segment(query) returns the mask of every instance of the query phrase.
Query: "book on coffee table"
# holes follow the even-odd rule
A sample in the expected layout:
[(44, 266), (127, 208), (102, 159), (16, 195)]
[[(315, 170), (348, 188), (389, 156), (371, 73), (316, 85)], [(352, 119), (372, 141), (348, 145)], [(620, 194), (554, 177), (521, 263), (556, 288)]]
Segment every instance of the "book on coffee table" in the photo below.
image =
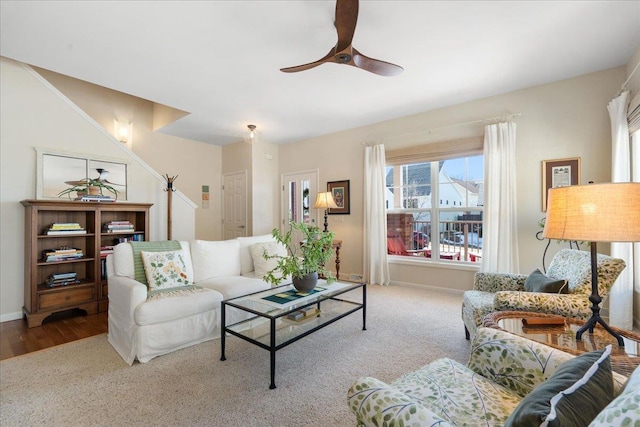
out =
[(522, 319), (523, 326), (544, 326), (565, 325), (565, 318), (557, 316), (559, 317), (526, 317)]

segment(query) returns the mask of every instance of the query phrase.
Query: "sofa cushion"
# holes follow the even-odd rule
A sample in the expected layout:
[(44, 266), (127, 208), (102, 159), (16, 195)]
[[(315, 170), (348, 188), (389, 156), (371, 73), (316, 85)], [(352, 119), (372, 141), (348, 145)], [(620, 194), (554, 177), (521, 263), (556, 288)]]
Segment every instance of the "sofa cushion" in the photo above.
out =
[(153, 252), (141, 251), (141, 255), (143, 263), (148, 286), (150, 290), (187, 286), (193, 284), (193, 277), (189, 277), (187, 273), (185, 258), (185, 254), (183, 250), (177, 250), (175, 251)]
[(221, 293), (214, 290), (192, 286), (187, 291), (183, 291), (183, 288), (176, 288), (172, 290), (162, 291), (158, 291), (145, 302), (137, 306), (134, 313), (134, 320), (138, 326), (167, 322), (212, 310), (218, 310), (223, 297)]
[[(458, 362), (445, 358), (436, 360), (418, 370), (405, 375), (390, 383), (393, 387), (406, 395), (418, 400), (426, 408), (454, 425), (464, 425), (470, 420), (475, 420), (477, 425), (502, 425), (509, 415), (517, 406), (521, 399), (514, 391), (502, 386), (487, 378), (474, 372)], [(384, 395), (377, 398), (384, 399)]]
[(564, 279), (556, 279), (546, 276), (538, 268), (526, 278), (524, 285), (525, 290), (529, 292), (561, 293), (567, 293), (567, 281)]
[[(120, 243), (114, 247), (114, 251), (113, 255), (114, 259), (114, 275), (128, 277), (134, 280), (135, 276), (135, 270), (133, 256), (133, 250), (130, 243)], [(193, 277), (193, 269), (190, 254), (189, 244), (185, 241), (180, 241), (180, 246), (185, 253), (186, 254), (185, 259), (187, 274), (191, 277)]]
[(270, 288), (270, 284), (259, 278), (253, 278), (242, 276), (229, 276), (225, 277), (218, 277), (205, 280), (198, 283), (198, 285), (210, 289), (218, 290), (223, 295), (225, 300), (228, 299), (268, 289)]
[(542, 425), (552, 427), (586, 426), (613, 400), (613, 380), (609, 356), (611, 352), (611, 344), (604, 349), (582, 354), (563, 363), (551, 377), (537, 387), (523, 399), (505, 423), (505, 427)]
[(240, 245), (240, 252), (241, 274), (246, 275), (254, 270), (254, 266), (252, 257), (250, 251), (250, 246), (256, 243), (262, 242), (266, 242), (275, 241), (274, 237), (270, 234), (263, 235), (244, 237), (238, 237), (237, 239)]
[(588, 427), (632, 426), (636, 426), (640, 421), (640, 366), (633, 371), (633, 372), (626, 383), (624, 388), (620, 394), (603, 410), (598, 415)]
[[(249, 248), (253, 262), (255, 275), (262, 278), (269, 272), (278, 266), (279, 259), (275, 258), (267, 259), (264, 258), (264, 253), (270, 256), (287, 256), (287, 250), (285, 246), (277, 242), (273, 241), (271, 242), (262, 242), (253, 244)], [(279, 278), (283, 275), (279, 271), (275, 276)]]
[(191, 242), (191, 251), (194, 273), (194, 280), (196, 284), (206, 279), (225, 276), (231, 276), (240, 275), (241, 268), (240, 263), (240, 247), (237, 239), (222, 241), (212, 241), (196, 240)]

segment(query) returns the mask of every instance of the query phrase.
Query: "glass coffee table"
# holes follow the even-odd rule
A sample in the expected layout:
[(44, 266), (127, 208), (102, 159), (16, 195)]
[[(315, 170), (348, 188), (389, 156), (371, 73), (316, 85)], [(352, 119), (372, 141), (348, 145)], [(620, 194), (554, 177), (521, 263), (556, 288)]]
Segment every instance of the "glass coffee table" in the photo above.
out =
[[(315, 289), (309, 293), (298, 293), (292, 285), (286, 285), (222, 301), (221, 308), (222, 331), (221, 338), (221, 361), (226, 360), (225, 353), (226, 334), (234, 335), (270, 352), (270, 389), (275, 389), (275, 361), (276, 351), (357, 311), (362, 310), (363, 330), (366, 330), (366, 284), (360, 283), (333, 282), (327, 285), (325, 280), (319, 280)], [(226, 324), (227, 312), (230, 308), (250, 313), (250, 318), (230, 325)]]
[[(614, 331), (622, 336), (625, 346), (619, 346), (617, 340), (599, 325), (594, 328), (594, 332), (585, 331), (581, 340), (576, 340), (576, 333), (580, 327), (584, 325), (585, 321), (572, 318), (564, 318), (560, 316), (541, 313), (517, 311), (499, 311), (488, 314), (483, 320), (483, 326), (503, 330), (550, 346), (575, 355), (604, 348), (607, 344), (612, 344), (611, 363), (612, 369), (621, 374), (628, 376), (640, 363), (640, 335), (632, 332), (612, 327)], [(522, 319), (533, 319), (529, 322), (524, 323)]]

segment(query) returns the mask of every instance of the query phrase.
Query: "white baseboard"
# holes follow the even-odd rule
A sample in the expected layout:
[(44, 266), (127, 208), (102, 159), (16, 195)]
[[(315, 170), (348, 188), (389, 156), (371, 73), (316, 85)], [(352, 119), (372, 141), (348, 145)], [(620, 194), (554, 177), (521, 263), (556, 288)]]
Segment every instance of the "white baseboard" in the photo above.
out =
[(21, 319), (23, 316), (22, 312), (14, 312), (16, 313), (11, 313), (5, 314), (0, 316), (0, 323)]

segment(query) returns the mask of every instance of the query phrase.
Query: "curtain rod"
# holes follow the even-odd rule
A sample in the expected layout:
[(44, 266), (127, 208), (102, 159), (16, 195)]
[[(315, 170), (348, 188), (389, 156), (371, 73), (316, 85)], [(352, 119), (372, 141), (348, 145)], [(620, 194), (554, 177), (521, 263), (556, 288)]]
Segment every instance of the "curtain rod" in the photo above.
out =
[[(434, 128), (405, 133), (400, 135), (394, 136), (394, 138), (404, 137), (408, 135), (426, 133), (431, 133), (434, 131), (456, 127), (489, 122), (496, 121), (506, 121), (520, 116), (523, 114), (520, 112), (516, 113), (476, 120), (465, 122)], [(361, 144), (367, 146), (376, 144), (376, 142), (366, 141)]]
[(627, 89), (627, 85), (640, 66), (640, 62), (638, 62), (638, 63), (630, 74), (626, 81), (623, 83), (617, 95), (618, 96), (624, 91)]
[(505, 115), (471, 121), (454, 124), (440, 127), (428, 129), (423, 131), (419, 131), (420, 133), (424, 132), (431, 133), (433, 131), (451, 128), (454, 127), (470, 125), (474, 124), (485, 123), (495, 121), (506, 121), (518, 117), (523, 114), (519, 112), (517, 113), (509, 114)]

